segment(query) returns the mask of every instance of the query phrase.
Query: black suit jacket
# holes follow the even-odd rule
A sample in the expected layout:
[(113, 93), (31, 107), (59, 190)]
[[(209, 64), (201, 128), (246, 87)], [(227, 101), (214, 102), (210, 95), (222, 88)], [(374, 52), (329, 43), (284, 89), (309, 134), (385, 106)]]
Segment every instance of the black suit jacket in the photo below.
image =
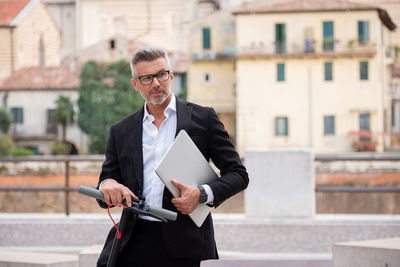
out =
[[(182, 129), (186, 130), (207, 161), (211, 159), (220, 170), (221, 177), (209, 183), (214, 195), (214, 207), (218, 206), (225, 200), (246, 188), (249, 181), (247, 172), (229, 139), (229, 136), (213, 109), (211, 109), (177, 99), (176, 103), (177, 113), (177, 124), (176, 135)], [(105, 179), (112, 178), (126, 186), (137, 196), (142, 195), (143, 179), (142, 134), (142, 123), (144, 112), (144, 107), (137, 112), (111, 126), (109, 139), (106, 150), (106, 158), (102, 166), (102, 171), (100, 175), (99, 184)], [(163, 224), (163, 239), (169, 254), (175, 258), (186, 258), (202, 260), (218, 258), (215, 242), (212, 218), (210, 214), (199, 229), (189, 217), (178, 212), (176, 221)], [(109, 234), (98, 262), (99, 265), (106, 264), (115, 234), (115, 227), (113, 227)], [(177, 212), (171, 201), (172, 196), (166, 188), (163, 195), (163, 208)], [(123, 248), (131, 235), (134, 226), (128, 224), (121, 247)], [(107, 207), (104, 202), (99, 201), (100, 206)], [(132, 222), (132, 218), (127, 221)]]

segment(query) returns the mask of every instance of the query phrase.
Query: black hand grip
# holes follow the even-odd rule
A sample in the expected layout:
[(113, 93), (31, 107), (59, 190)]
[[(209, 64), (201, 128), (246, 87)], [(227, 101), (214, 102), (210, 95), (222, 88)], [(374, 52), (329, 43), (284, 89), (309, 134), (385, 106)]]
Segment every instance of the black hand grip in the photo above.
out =
[(78, 192), (81, 194), (87, 195), (87, 196), (95, 198), (101, 200), (105, 201), (104, 196), (102, 192), (96, 189), (89, 187), (80, 185)]

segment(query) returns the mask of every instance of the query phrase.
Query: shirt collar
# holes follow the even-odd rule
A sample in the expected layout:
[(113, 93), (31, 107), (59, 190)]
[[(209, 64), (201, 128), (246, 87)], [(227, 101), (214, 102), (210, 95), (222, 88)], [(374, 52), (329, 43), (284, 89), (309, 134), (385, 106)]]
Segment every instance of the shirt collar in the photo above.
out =
[[(176, 99), (175, 95), (171, 93), (172, 95), (171, 100), (169, 104), (164, 111), (164, 115), (167, 117), (172, 112), (176, 112)], [(143, 120), (144, 122), (147, 118), (148, 119), (152, 122), (154, 121), (154, 116), (149, 113), (148, 112), (147, 107), (147, 103), (145, 103), (144, 109), (144, 113)]]

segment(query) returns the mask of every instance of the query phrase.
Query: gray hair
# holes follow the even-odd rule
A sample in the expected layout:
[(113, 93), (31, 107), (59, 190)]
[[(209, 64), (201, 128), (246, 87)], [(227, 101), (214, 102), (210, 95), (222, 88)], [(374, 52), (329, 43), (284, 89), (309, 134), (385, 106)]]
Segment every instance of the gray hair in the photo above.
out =
[(151, 61), (155, 60), (159, 58), (164, 58), (167, 65), (169, 69), (171, 69), (170, 64), (170, 63), (167, 52), (161, 48), (148, 46), (149, 47), (144, 47), (139, 49), (135, 51), (131, 58), (130, 63), (132, 75), (134, 77), (138, 75), (138, 73), (136, 73), (136, 64), (143, 61)]

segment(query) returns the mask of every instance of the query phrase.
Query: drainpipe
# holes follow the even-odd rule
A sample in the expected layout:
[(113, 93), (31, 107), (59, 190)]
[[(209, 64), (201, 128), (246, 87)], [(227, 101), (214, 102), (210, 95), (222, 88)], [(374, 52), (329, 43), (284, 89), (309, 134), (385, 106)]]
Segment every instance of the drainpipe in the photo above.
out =
[(11, 74), (14, 73), (15, 69), (14, 58), (15, 60), (14, 55), (14, 27), (11, 26), (9, 29), (10, 29), (10, 48), (11, 64)]

